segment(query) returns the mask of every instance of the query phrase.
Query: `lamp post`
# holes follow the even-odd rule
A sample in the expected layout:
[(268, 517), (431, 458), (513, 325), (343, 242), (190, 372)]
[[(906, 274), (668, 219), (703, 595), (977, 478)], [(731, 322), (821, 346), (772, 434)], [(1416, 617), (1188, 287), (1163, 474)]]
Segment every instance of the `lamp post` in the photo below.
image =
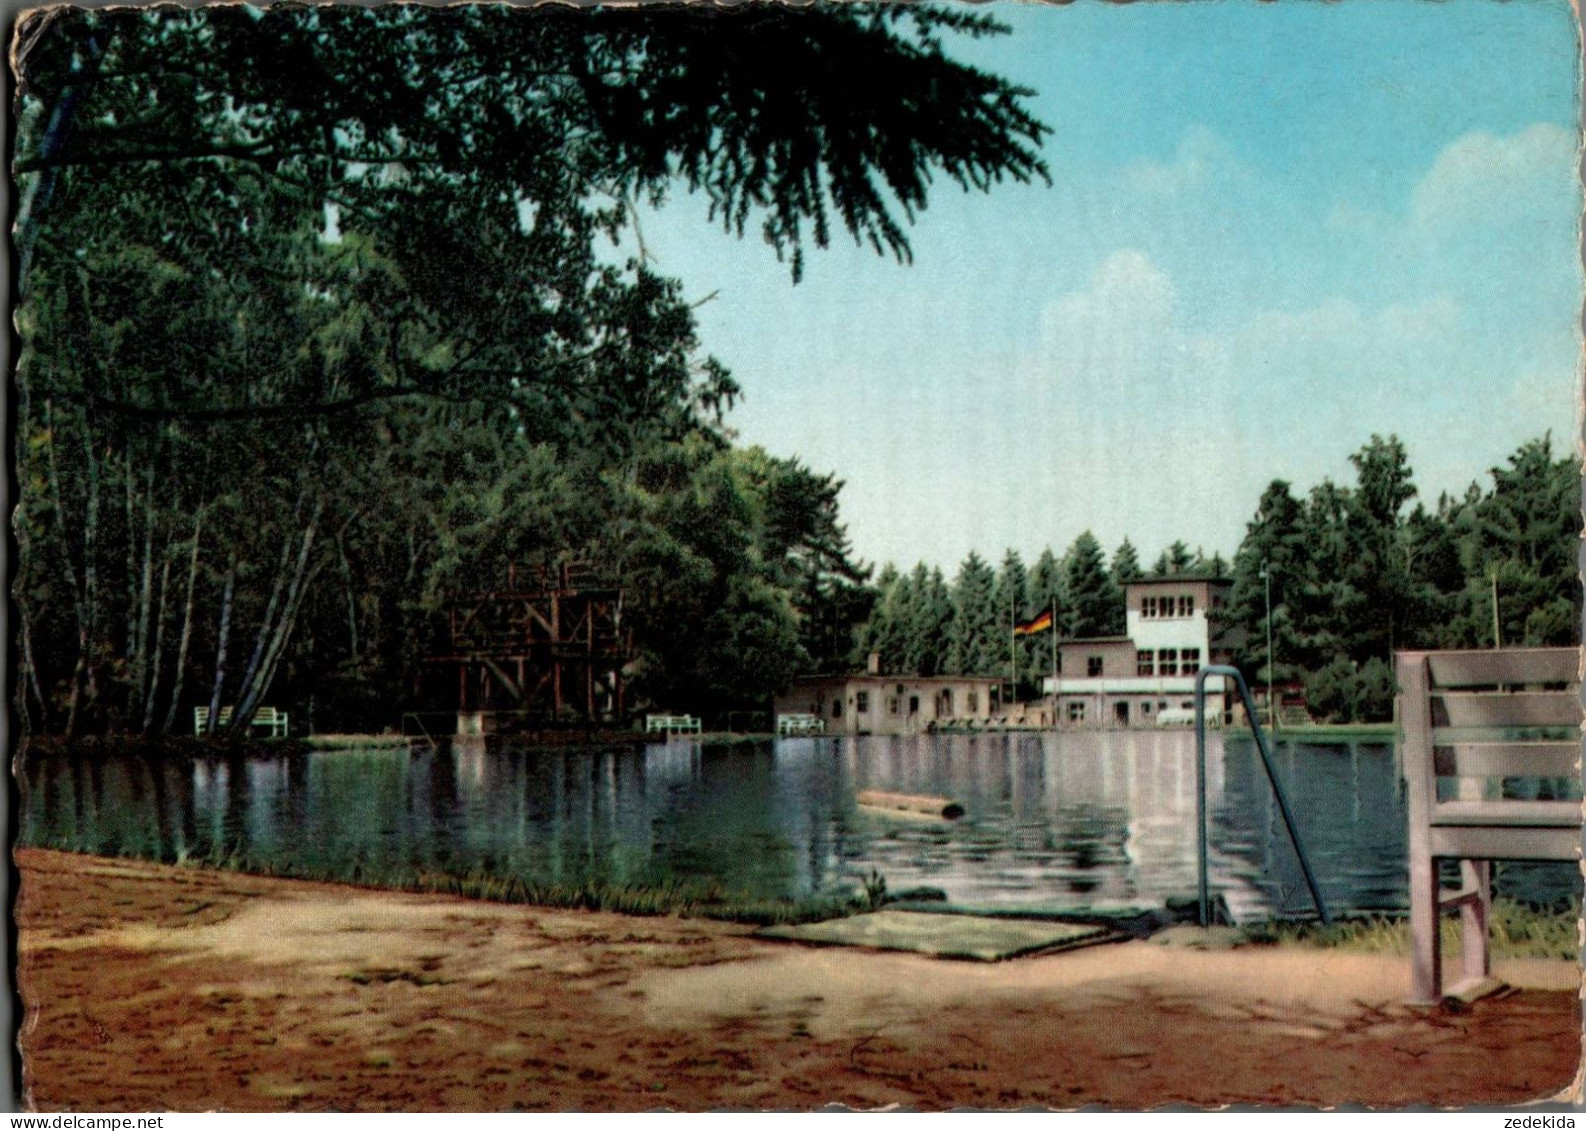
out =
[(1497, 568), (1495, 564), (1490, 572), (1493, 631), (1493, 649), (1501, 649), (1501, 635), (1497, 583)]
[(1271, 576), (1269, 563), (1264, 561), (1260, 571), (1260, 576), (1264, 582), (1266, 621), (1266, 650), (1267, 654), (1266, 693), (1269, 721), (1269, 726), (1276, 730), (1276, 718), (1273, 708), (1273, 680), (1274, 676), (1273, 663), (1272, 613), (1271, 598)]

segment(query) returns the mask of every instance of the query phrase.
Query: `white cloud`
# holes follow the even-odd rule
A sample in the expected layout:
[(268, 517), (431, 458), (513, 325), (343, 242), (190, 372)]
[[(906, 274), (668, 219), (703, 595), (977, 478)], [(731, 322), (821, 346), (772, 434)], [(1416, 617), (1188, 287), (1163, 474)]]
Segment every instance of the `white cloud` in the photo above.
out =
[[(1575, 343), (1567, 328), (1518, 348), (1493, 343), (1481, 313), (1457, 289), (1384, 305), (1337, 293), (1286, 308), (1201, 305), (1202, 294), (1137, 245), (1105, 253), (1082, 281), (1048, 300), (1012, 355), (964, 366), (955, 384), (866, 385), (867, 359), (802, 389), (768, 428), (816, 467), (833, 467), (848, 481), (843, 510), (867, 557), (909, 563), (923, 554), (951, 569), (971, 547), (984, 554), (1012, 544), (1031, 557), (1046, 543), (1059, 549), (1088, 527), (1110, 548), (1127, 535), (1150, 556), (1175, 537), (1227, 552), (1236, 547), (1261, 489), (1273, 478), (1286, 478), (1302, 493), (1326, 476), (1352, 482), (1348, 457), (1373, 433), (1396, 433), (1406, 442), (1424, 498), (1456, 490), (1554, 420), (1556, 436), (1568, 426)], [(861, 443), (831, 426), (834, 413), (873, 423)]]
[(1578, 154), (1575, 132), (1553, 123), (1536, 123), (1504, 137), (1477, 130), (1455, 140), (1439, 154), (1411, 197), (1411, 220), (1418, 226), (1434, 228), (1509, 217), (1529, 217), (1536, 209), (1555, 213), (1562, 204), (1566, 216), (1574, 217), (1569, 204), (1578, 194), (1577, 172)]
[(1292, 390), (1337, 383), (1356, 390), (1365, 378), (1400, 382), (1447, 358), (1458, 347), (1459, 313), (1457, 304), (1446, 295), (1434, 295), (1418, 302), (1390, 305), (1377, 312), (1364, 311), (1352, 301), (1334, 296), (1300, 312), (1260, 311), (1226, 338), (1229, 364), (1248, 379), (1270, 382)]
[(1143, 251), (1127, 249), (1114, 252), (1098, 266), (1085, 289), (1066, 294), (1048, 304), (1041, 315), (1041, 354), (1059, 364), (1059, 380), (1131, 380), (1156, 359), (1174, 332), (1175, 292), (1170, 278)]
[(1221, 181), (1240, 169), (1239, 162), (1223, 140), (1213, 131), (1203, 126), (1192, 126), (1181, 138), (1171, 159), (1166, 162), (1141, 161), (1131, 165), (1126, 172), (1129, 183), (1139, 192), (1160, 197), (1173, 196)]
[(1236, 545), (1254, 499), (1269, 479), (1283, 476), (1305, 489), (1327, 475), (1349, 479), (1348, 456), (1374, 432), (1396, 432), (1429, 453), (1441, 438), (1459, 437), (1459, 462), (1467, 461), (1483, 423), (1522, 436), (1537, 429), (1534, 410), (1500, 411), (1457, 392), (1476, 379), (1492, 379), (1495, 391), (1508, 385), (1503, 373), (1482, 374), (1469, 356), (1470, 327), (1457, 300), (1444, 293), (1374, 309), (1337, 294), (1296, 310), (1258, 309), (1216, 329), (1197, 326), (1172, 277), (1146, 253), (1127, 248), (1108, 255), (1082, 287), (1054, 299), (1043, 311), (1038, 349), (1021, 365), (1016, 402), (991, 430), (1018, 433), (1037, 421), (1052, 438), (1042, 468), (1056, 488), (1028, 516), (1060, 531), (1063, 542), (1088, 525), (1110, 545), (1126, 534), (1146, 546), (1186, 536), (1226, 550)]
[[(1300, 310), (1258, 310), (1215, 332), (1192, 326), (1171, 277), (1144, 252), (1128, 249), (1114, 252), (1097, 267), (1086, 287), (1055, 298), (1043, 311), (1038, 361), (1026, 371), (1026, 381), (1049, 384), (1065, 396), (1082, 393), (1088, 404), (1125, 404), (1145, 395), (1205, 403), (1208, 395), (1239, 394), (1257, 399), (1347, 395), (1342, 391), (1439, 381), (1459, 357), (1462, 329), (1460, 305), (1445, 293), (1369, 311), (1346, 297), (1331, 296)], [(1301, 408), (1287, 402), (1285, 415)], [(1228, 420), (1226, 405), (1215, 411)]]
[(1000, 429), (1023, 438), (1017, 446), (1044, 489), (1014, 501), (1021, 525), (1048, 531), (1059, 548), (1087, 527), (1111, 547), (1126, 534), (1152, 545), (1158, 538), (1198, 537), (1219, 545), (1235, 528), (1213, 530), (1201, 521), (1232, 455), (1217, 421), (1226, 411), (1219, 388), (1226, 376), (1206, 340), (1189, 329), (1179, 293), (1170, 274), (1144, 251), (1128, 247), (1106, 255), (1082, 286), (1051, 300), (1043, 309), (1035, 347), (1019, 366), (1016, 400), (998, 416)]

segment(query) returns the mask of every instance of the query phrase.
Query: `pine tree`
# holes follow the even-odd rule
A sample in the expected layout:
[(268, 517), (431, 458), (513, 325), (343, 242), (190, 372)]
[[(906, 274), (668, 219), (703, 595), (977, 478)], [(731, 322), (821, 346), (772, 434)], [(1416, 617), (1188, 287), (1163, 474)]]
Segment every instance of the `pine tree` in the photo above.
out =
[(1035, 665), (1036, 641), (1029, 635), (1013, 636), (1012, 630), (1016, 622), (1025, 621), (1034, 615), (1036, 602), (1032, 599), (1027, 572), (1018, 553), (1009, 548), (997, 577), (994, 599), (997, 608), (1006, 617), (1005, 640), (1002, 647), (1003, 659), (1001, 668), (996, 674), (1014, 677), (1014, 667), (1021, 686), (1028, 686)]
[(915, 595), (910, 623), (908, 663), (904, 670), (926, 677), (951, 673), (948, 663), (955, 613), (952, 595), (940, 569), (933, 567), (927, 572), (923, 565), (917, 566), (912, 578)]
[(1181, 540), (1177, 540), (1161, 554), (1152, 567), (1151, 576), (1155, 578), (1167, 577), (1196, 571), (1196, 556), (1191, 553), (1186, 543)]
[(1111, 561), (1111, 573), (1115, 582), (1120, 585), (1140, 579), (1144, 576), (1136, 549), (1127, 537), (1120, 543)]
[(975, 675), (993, 675), (1006, 668), (1006, 650), (998, 647), (999, 631), (1006, 622), (997, 607), (995, 588), (996, 582), (994, 571), (972, 550), (962, 564), (953, 584), (951, 597), (953, 610), (943, 670), (948, 674)]
[(1274, 681), (1281, 681), (1291, 673), (1298, 654), (1290, 596), (1298, 596), (1310, 573), (1302, 524), (1303, 510), (1286, 481), (1274, 480), (1263, 493), (1232, 564), (1232, 584), (1220, 615), (1219, 631), (1234, 651), (1234, 660), (1252, 682), (1267, 683), (1267, 596), (1270, 591), (1275, 660)]
[(1076, 638), (1112, 635), (1123, 632), (1125, 621), (1123, 596), (1109, 574), (1100, 544), (1088, 530), (1078, 536), (1065, 555), (1063, 565), (1067, 606), (1064, 612), (1064, 635)]
[[(1572, 458), (1553, 460), (1550, 435), (1525, 443), (1509, 457), (1507, 468), (1492, 468), (1493, 488), (1473, 505), (1465, 555), (1468, 574), (1465, 602), (1468, 620), (1479, 620), (1483, 612), (1490, 625), (1492, 578), (1496, 577), (1503, 644), (1512, 645), (1572, 644), (1579, 635), (1581, 592), (1575, 560), (1579, 538), (1579, 471)], [(1491, 644), (1491, 629), (1477, 630), (1483, 644)]]
[(900, 672), (904, 670), (906, 618), (911, 595), (909, 576), (900, 574), (895, 565), (889, 562), (879, 571), (875, 583), (877, 596), (869, 617), (859, 633), (860, 648), (865, 654), (876, 653), (883, 672)]

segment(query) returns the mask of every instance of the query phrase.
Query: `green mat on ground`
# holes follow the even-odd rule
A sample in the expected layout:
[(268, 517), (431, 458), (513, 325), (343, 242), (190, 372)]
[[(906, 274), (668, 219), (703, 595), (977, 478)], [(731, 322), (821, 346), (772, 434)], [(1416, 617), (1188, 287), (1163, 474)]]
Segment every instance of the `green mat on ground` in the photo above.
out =
[(938, 957), (994, 961), (1038, 951), (1046, 951), (1122, 939), (1127, 937), (1102, 926), (975, 916), (886, 910), (811, 924), (767, 927), (757, 933), (762, 937), (816, 944), (855, 946), (915, 952)]

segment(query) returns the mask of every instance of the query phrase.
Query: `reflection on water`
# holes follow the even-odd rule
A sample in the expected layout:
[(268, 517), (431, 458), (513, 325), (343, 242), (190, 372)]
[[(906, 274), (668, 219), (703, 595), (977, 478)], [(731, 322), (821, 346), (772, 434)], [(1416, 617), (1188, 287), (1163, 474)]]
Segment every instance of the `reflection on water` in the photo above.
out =
[[(1180, 730), (1085, 733), (787, 739), (726, 745), (677, 741), (640, 747), (571, 749), (494, 746), (464, 739), (441, 751), (350, 751), (252, 759), (26, 758), (21, 766), (22, 842), (171, 860), (237, 851), (275, 867), (348, 875), (417, 870), (514, 874), (536, 883), (652, 883), (672, 879), (715, 880), (727, 889), (770, 897), (852, 889), (877, 870), (893, 891), (923, 885), (940, 888), (957, 904), (993, 907), (1149, 906), (1196, 890), (1194, 735)], [(1388, 744), (1279, 744), (1274, 753), (1324, 893), (1334, 909), (1397, 909), (1406, 906), (1404, 803)], [(1239, 917), (1310, 910), (1309, 897), (1252, 742), (1213, 735), (1208, 760), (1213, 885)], [(951, 796), (968, 810), (957, 822), (881, 814), (855, 807), (855, 792), (867, 788)], [(1551, 902), (1576, 890), (1577, 870), (1564, 864), (1502, 870), (1499, 885), (1520, 898)]]

